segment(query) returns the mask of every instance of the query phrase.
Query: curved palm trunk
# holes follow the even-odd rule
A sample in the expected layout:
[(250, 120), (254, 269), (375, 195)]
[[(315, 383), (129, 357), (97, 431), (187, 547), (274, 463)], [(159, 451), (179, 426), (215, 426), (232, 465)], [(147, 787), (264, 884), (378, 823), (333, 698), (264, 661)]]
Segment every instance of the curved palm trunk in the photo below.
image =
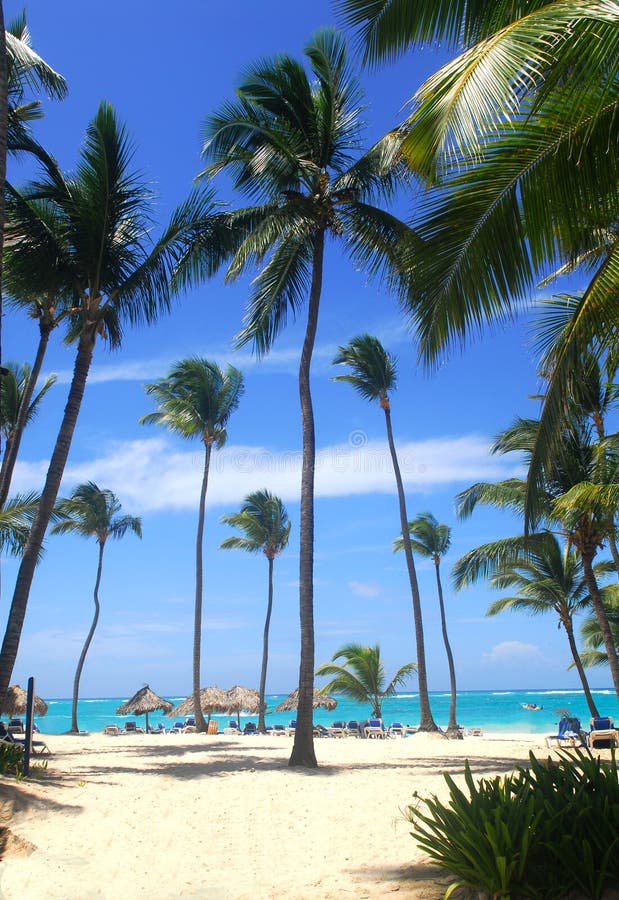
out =
[(609, 543), (609, 546), (617, 574), (619, 577), (619, 552), (616, 541), (615, 536), (611, 534), (608, 539)]
[(314, 639), (313, 590), (314, 508), (315, 440), (314, 420), (310, 384), (311, 361), (317, 328), (319, 307), (322, 285), (324, 247), (324, 230), (316, 234), (313, 256), (312, 280), (309, 303), (308, 318), (299, 371), (299, 392), (302, 422), (303, 450), (300, 517), (300, 614), (301, 648), (297, 716), (293, 747), (289, 762), (289, 766), (317, 767), (313, 735)]
[(608, 663), (617, 697), (619, 698), (619, 662), (617, 656), (617, 650), (614, 644), (612, 633), (606, 612), (601, 597), (593, 569), (592, 561), (594, 553), (580, 549), (586, 583), (603, 639), (608, 658)]
[(94, 591), (94, 596), (95, 612), (91, 626), (81, 653), (79, 659), (74, 679), (72, 705), (72, 719), (70, 733), (79, 733), (77, 714), (79, 687), (82, 672), (87, 653), (95, 632), (99, 617), (100, 610), (99, 597), (99, 589), (101, 578), (103, 556), (105, 543), (99, 543), (99, 556), (97, 573)]
[(451, 694), (449, 716), (447, 731), (448, 737), (459, 739), (463, 737), (457, 725), (456, 712), (457, 690), (454, 660), (447, 632), (446, 619), (442, 586), (440, 575), (440, 562), (438, 558), (435, 561), (435, 568), (442, 632), (448, 663), (450, 682), (450, 690)]
[(274, 560), (270, 556), (268, 559), (268, 599), (266, 616), (263, 635), (263, 653), (259, 691), (259, 711), (258, 730), (262, 733), (266, 733), (265, 717), (264, 713), (265, 707), (265, 701), (266, 681), (268, 658), (269, 634), (273, 595), (273, 572)]
[(427, 674), (421, 605), (417, 579), (409, 533), (404, 489), (393, 436), (389, 404), (387, 399), (382, 404), (385, 415), (388, 442), (397, 486), (400, 516), (400, 524), (412, 598), (417, 654), (417, 666), (419, 690), (420, 712), (420, 723), (419, 730), (428, 732), (440, 730), (433, 719), (430, 705), (427, 681)]
[(12, 477), (28, 415), (30, 403), (41, 371), (47, 348), (51, 327), (40, 326), (40, 337), (36, 355), (31, 374), (20, 405), (13, 435), (10, 441), (7, 441), (5, 452), (0, 469), (0, 510), (4, 507), (9, 494)]
[(205, 509), (205, 502), (207, 490), (212, 447), (211, 443), (205, 443), (205, 457), (199, 507), (198, 523), (196, 541), (196, 573), (193, 652), (193, 687), (194, 713), (197, 732), (206, 732), (208, 727), (203, 715), (200, 703), (200, 679), (203, 586), (203, 540)]
[(2, 332), (3, 312), (2, 287), (4, 227), (5, 219), (5, 194), (8, 120), (8, 93), (6, 39), (3, 5), (0, 0), (0, 368), (2, 364)]
[(53, 511), (64, 471), (79, 413), (94, 349), (94, 334), (86, 333), (80, 337), (71, 384), (63, 417), (52, 455), (37, 511), (19, 568), (2, 646), (0, 650), (0, 698), (4, 698), (9, 685), (18, 650), (32, 582), (47, 527)]
[(562, 623), (566, 632), (574, 664), (579, 676), (591, 716), (600, 716), (594, 701), (576, 643), (573, 630), (573, 622), (571, 617), (562, 618)]

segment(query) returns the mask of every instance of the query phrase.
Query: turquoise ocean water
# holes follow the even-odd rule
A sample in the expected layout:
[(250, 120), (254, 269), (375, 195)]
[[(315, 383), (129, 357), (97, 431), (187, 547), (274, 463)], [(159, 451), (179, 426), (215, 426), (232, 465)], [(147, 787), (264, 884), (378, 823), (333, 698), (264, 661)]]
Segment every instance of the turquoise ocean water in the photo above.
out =
[[(590, 715), (582, 692), (566, 690), (528, 690), (524, 691), (464, 691), (457, 694), (457, 720), (463, 727), (481, 727), (486, 732), (554, 733), (562, 710), (580, 718), (584, 727), (588, 726)], [(102, 731), (106, 724), (116, 723), (121, 726), (128, 718), (144, 723), (144, 718), (116, 716), (115, 709), (126, 701), (128, 697), (80, 699), (78, 709), (78, 724), (82, 731)], [(419, 722), (418, 694), (411, 692), (396, 695), (384, 701), (383, 718), (386, 725), (394, 721), (415, 725)], [(49, 707), (47, 715), (35, 719), (42, 733), (60, 734), (69, 730), (71, 718), (71, 702), (68, 698), (47, 700)], [(327, 726), (338, 720), (364, 720), (370, 716), (370, 708), (340, 698), (335, 711), (315, 710), (314, 721)], [(612, 689), (593, 690), (594, 698), (600, 714), (612, 716), (619, 724), (619, 703)], [(438, 725), (445, 726), (448, 720), (450, 696), (448, 692), (433, 692), (431, 696), (432, 713)], [(267, 695), (268, 710), (267, 724), (288, 724), (294, 713), (277, 713), (273, 710), (286, 697), (282, 695)], [(161, 720), (170, 726), (173, 720), (158, 713), (152, 713), (148, 722), (154, 725)], [(543, 708), (536, 711), (523, 709), (522, 703), (534, 703)], [(227, 724), (230, 716), (216, 715), (222, 729)], [(257, 721), (256, 717), (241, 715), (241, 725), (250, 720)], [(185, 698), (169, 696), (169, 700), (175, 704)]]

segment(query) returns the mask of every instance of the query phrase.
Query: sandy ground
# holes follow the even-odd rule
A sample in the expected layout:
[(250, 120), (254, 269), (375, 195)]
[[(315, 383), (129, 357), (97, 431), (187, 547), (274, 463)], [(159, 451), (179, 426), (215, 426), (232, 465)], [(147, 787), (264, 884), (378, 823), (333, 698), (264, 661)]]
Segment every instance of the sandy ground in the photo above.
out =
[(0, 864), (0, 899), (85, 900), (92, 898), (207, 898), (211, 900), (237, 900), (271, 898), (375, 898), (397, 892), (400, 898), (440, 898), (446, 888), (442, 871), (431, 867), (416, 846), (402, 811), (415, 795), (446, 794), (443, 772), (459, 777), (466, 757), (479, 777), (504, 773), (527, 761), (530, 749), (547, 756), (543, 736), (484, 736), (449, 742), (438, 735), (412, 735), (388, 740), (316, 739), (318, 770), (290, 769), (287, 765), (292, 738), (275, 736), (139, 735), (113, 737), (96, 734), (85, 736), (45, 736), (52, 753), (46, 771), (22, 785), (2, 779), (0, 797), (13, 802), (12, 833), (36, 848), (28, 855), (6, 857)]

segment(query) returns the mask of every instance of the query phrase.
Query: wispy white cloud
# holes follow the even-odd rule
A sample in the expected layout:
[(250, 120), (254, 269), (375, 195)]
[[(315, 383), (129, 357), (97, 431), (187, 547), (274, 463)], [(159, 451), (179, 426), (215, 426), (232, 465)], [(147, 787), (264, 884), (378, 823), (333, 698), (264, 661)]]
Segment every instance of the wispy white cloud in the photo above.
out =
[(362, 582), (353, 580), (348, 582), (348, 589), (356, 596), (367, 598), (373, 598), (378, 596), (384, 591), (380, 584), (373, 582)]
[[(123, 498), (123, 505), (137, 513), (170, 509), (195, 509), (202, 475), (203, 457), (198, 447), (190, 451), (178, 452), (164, 436), (110, 444), (105, 454), (89, 461), (68, 465), (62, 487), (65, 492), (78, 483), (89, 480), (105, 485)], [(403, 479), (407, 488), (426, 493), (446, 485), (504, 478), (520, 471), (513, 461), (489, 455), (489, 441), (479, 436), (469, 436), (400, 443), (399, 454)], [(208, 504), (217, 506), (237, 503), (257, 486), (267, 486), (286, 501), (298, 501), (302, 458), (300, 450), (274, 451), (266, 447), (231, 445), (213, 455)], [(316, 496), (330, 497), (394, 492), (394, 479), (387, 443), (370, 440), (360, 431), (351, 433), (347, 443), (321, 448), (316, 456)], [(47, 463), (42, 462), (18, 464), (14, 484), (15, 491), (40, 488)]]
[[(240, 369), (245, 373), (249, 371), (260, 374), (287, 373), (293, 375), (297, 375), (300, 356), (300, 347), (273, 349), (267, 356), (260, 358), (246, 350), (212, 351), (207, 348), (195, 352), (224, 367), (230, 364)], [(123, 359), (117, 363), (107, 362), (93, 364), (88, 379), (89, 385), (98, 385), (116, 382), (136, 381), (141, 383), (162, 378), (182, 354), (153, 357), (148, 359), (132, 360)], [(313, 356), (315, 373), (329, 369), (337, 350), (337, 344), (324, 344), (315, 348)], [(72, 369), (55, 371), (58, 383), (63, 384), (71, 383)]]
[(534, 661), (539, 662), (544, 660), (544, 656), (540, 648), (533, 644), (517, 641), (505, 641), (495, 645), (488, 653), (483, 654), (482, 660), (486, 663), (492, 665), (500, 665), (529, 662)]

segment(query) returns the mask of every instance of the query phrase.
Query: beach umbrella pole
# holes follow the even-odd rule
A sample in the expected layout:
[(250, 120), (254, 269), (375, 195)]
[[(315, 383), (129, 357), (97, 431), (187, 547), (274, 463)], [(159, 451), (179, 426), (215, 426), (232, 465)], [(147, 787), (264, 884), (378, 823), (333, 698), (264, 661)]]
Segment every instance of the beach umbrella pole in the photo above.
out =
[(25, 735), (24, 748), (23, 773), (26, 778), (29, 774), (30, 759), (32, 736), (33, 717), (34, 701), (34, 678), (29, 676), (27, 689)]

